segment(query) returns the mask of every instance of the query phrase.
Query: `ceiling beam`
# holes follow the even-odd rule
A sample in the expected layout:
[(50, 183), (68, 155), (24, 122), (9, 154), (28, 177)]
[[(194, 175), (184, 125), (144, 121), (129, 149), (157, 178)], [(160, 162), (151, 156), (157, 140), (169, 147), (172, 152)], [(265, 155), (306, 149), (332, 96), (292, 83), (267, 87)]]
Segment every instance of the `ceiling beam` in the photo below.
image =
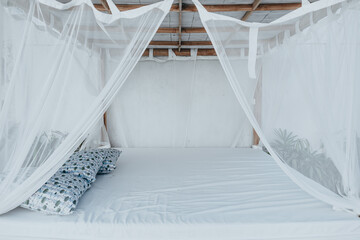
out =
[(178, 22), (179, 20), (178, 31), (178, 50), (181, 51), (182, 37), (182, 9), (183, 3), (182, 5), (182, 0), (179, 0), (179, 17)]
[(253, 11), (255, 11), (259, 6), (261, 2), (261, 0), (254, 0), (253, 4), (252, 5), (252, 9), (251, 11), (247, 11), (244, 15), (241, 20), (244, 21), (245, 21), (249, 18)]
[[(229, 4), (225, 5), (204, 5), (208, 12), (218, 12), (239, 11), (252, 11), (254, 5), (250, 4)], [(294, 10), (301, 7), (301, 3), (277, 3), (275, 4), (260, 4), (256, 9), (256, 11), (267, 11), (288, 10)], [(125, 11), (142, 7), (147, 5), (145, 4), (116, 4), (116, 5), (120, 11)], [(183, 4), (182, 9), (183, 12), (197, 12), (196, 6), (192, 4)], [(99, 11), (107, 11), (102, 4), (93, 4)], [(173, 4), (170, 11), (179, 12), (179, 4)]]
[[(211, 41), (183, 41), (182, 44), (182, 46), (207, 46), (212, 45)], [(151, 41), (149, 45), (156, 46), (178, 46), (178, 41)]]
[[(206, 32), (205, 28), (181, 28), (181, 32), (184, 33), (206, 33)], [(179, 32), (179, 28), (159, 28), (157, 32), (158, 33), (177, 33)]]
[[(216, 56), (216, 53), (214, 49), (198, 49), (197, 52), (197, 56)], [(153, 49), (153, 56), (155, 57), (168, 56), (168, 49)], [(191, 56), (191, 50), (189, 49), (183, 49), (180, 51), (177, 49), (172, 49), (176, 56)], [(143, 55), (144, 56), (149, 56), (150, 49), (146, 49)]]

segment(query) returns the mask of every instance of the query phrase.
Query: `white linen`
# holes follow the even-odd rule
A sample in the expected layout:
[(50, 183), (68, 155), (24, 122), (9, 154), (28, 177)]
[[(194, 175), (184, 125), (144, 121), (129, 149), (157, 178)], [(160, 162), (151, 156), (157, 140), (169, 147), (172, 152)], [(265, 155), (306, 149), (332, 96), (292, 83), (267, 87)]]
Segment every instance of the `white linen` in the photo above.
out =
[(83, 196), (74, 215), (62, 217), (58, 216), (48, 216), (18, 208), (0, 217), (0, 239), (121, 239), (125, 240), (136, 239), (159, 240), (180, 239), (214, 240), (243, 239), (310, 239), (317, 240), (360, 239), (360, 219), (353, 215), (333, 210), (331, 206), (313, 198), (298, 187), (283, 173), (270, 156), (259, 150), (249, 149), (214, 149), (124, 149), (117, 165), (117, 169), (111, 174), (100, 176), (89, 191)]

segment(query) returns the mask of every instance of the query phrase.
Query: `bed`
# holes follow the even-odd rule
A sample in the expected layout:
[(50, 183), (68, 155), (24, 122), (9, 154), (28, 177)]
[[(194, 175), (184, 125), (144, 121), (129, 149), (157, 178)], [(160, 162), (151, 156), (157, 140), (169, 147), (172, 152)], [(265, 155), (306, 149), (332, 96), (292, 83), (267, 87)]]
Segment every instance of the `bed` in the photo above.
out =
[(269, 156), (260, 150), (250, 149), (213, 149), (124, 149), (116, 170), (111, 174), (99, 176), (91, 189), (83, 196), (75, 214), (68, 216), (49, 216), (23, 209), (18, 208), (0, 217), (0, 239), (123, 239), (177, 240), (191, 239), (208, 240), (219, 239), (223, 240), (262, 239), (298, 239), (335, 240), (360, 239), (360, 218), (344, 212), (335, 211), (328, 205), (310, 196), (297, 187), (279, 168)]

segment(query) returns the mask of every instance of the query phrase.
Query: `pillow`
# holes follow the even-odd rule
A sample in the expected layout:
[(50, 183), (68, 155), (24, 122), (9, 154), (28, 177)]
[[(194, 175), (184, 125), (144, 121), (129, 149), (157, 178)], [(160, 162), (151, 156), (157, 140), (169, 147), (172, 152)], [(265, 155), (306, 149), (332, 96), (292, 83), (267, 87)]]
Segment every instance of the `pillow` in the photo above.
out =
[(84, 150), (73, 153), (70, 157), (59, 170), (59, 172), (66, 173), (72, 173), (73, 175), (81, 177), (87, 179), (91, 183), (96, 180), (96, 176), (99, 170), (102, 165), (103, 161), (102, 153), (101, 153), (96, 149), (91, 150)]
[(91, 184), (85, 179), (78, 176), (74, 176), (73, 174), (63, 173), (58, 172), (49, 180), (36, 192), (26, 201), (21, 205), (21, 207), (32, 210), (40, 211), (40, 212), (48, 214), (68, 215), (73, 212), (77, 205), (80, 197), (83, 195), (86, 190), (90, 188)]
[(116, 163), (122, 151), (120, 151), (116, 149), (111, 149), (97, 149), (101, 152), (103, 160), (102, 165), (99, 170), (98, 173), (99, 174), (106, 174), (111, 172), (116, 169)]

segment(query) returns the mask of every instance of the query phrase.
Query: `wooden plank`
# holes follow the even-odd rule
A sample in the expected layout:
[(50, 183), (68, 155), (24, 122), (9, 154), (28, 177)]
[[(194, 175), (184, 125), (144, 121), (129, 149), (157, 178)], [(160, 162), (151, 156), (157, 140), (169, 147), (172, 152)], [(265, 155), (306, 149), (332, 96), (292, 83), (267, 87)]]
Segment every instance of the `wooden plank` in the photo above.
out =
[[(214, 49), (198, 49), (197, 52), (197, 56), (216, 56), (216, 53)], [(156, 57), (168, 56), (168, 49), (153, 49), (153, 56)], [(172, 49), (176, 56), (191, 56), (191, 50), (189, 49), (183, 49), (180, 51), (177, 50), (179, 49)], [(149, 56), (150, 49), (146, 49), (143, 55), (144, 56)]]
[[(250, 4), (228, 4), (226, 5), (204, 5), (205, 9), (210, 12), (218, 12), (239, 11), (252, 11), (254, 5)], [(276, 4), (260, 4), (256, 9), (256, 11), (268, 11), (289, 10), (294, 10), (301, 7), (301, 3), (278, 3)], [(120, 11), (125, 11), (135, 9), (141, 7), (146, 6), (146, 4), (116, 4), (116, 5)], [(197, 12), (196, 6), (191, 4), (183, 4), (182, 11), (187, 12)], [(102, 4), (93, 4), (99, 11), (107, 11)], [(179, 4), (173, 4), (170, 11), (179, 12)]]
[(205, 28), (183, 28), (182, 31), (182, 33), (206, 33), (206, 32)]
[(243, 21), (245, 21), (251, 16), (252, 12), (253, 11), (247, 11), (243, 16), (241, 19)]
[(197, 54), (197, 56), (217, 56), (216, 51), (213, 49), (198, 49)]
[[(206, 32), (205, 28), (201, 28), (202, 27), (198, 28), (182, 28), (181, 31), (183, 33), (206, 33)], [(179, 28), (159, 28), (157, 32), (158, 33), (177, 33), (179, 32)]]
[(106, 0), (101, 0), (102, 7), (105, 9), (103, 10), (111, 14), (111, 11), (109, 6)]
[[(211, 41), (183, 41), (182, 44), (184, 46), (205, 46), (212, 45)], [(178, 46), (178, 42), (176, 41), (151, 41), (149, 45), (160, 46)]]
[(178, 50), (181, 51), (182, 39), (182, 9), (183, 3), (182, 5), (182, 0), (179, 0), (179, 17), (178, 22), (179, 20), (178, 31)]
[(245, 21), (251, 16), (252, 12), (256, 10), (259, 6), (261, 2), (261, 0), (255, 0), (252, 5), (252, 9), (251, 11), (247, 11), (244, 15), (241, 20), (244, 21)]
[(157, 32), (158, 33), (178, 33), (178, 28), (159, 28)]

